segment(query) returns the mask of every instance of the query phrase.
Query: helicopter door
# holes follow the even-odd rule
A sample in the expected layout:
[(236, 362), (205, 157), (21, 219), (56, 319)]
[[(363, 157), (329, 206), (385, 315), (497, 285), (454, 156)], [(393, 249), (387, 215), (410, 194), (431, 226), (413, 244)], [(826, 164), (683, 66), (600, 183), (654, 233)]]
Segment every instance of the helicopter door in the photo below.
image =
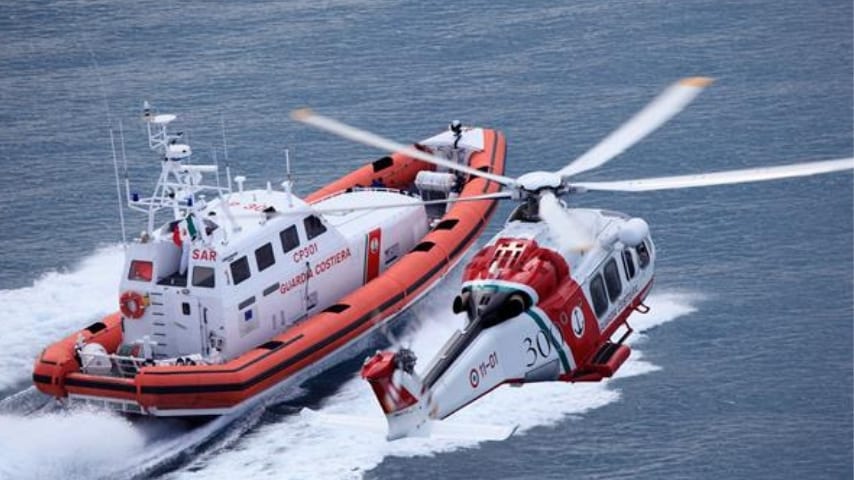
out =
[(607, 261), (603, 269), (603, 274), (609, 299), (612, 305), (617, 304), (619, 301), (623, 288), (622, 281), (619, 269), (617, 265), (616, 259), (613, 257)]
[(592, 307), (596, 316), (600, 331), (603, 330), (606, 325), (607, 314), (609, 309), (609, 304), (606, 290), (604, 280), (600, 272), (596, 272), (591, 278), (588, 288)]
[(623, 268), (624, 266), (625, 278), (630, 282), (635, 277), (636, 271), (635, 262), (632, 255), (631, 250), (627, 249), (622, 251)]
[(619, 312), (619, 307), (622, 303), (621, 298), (623, 291), (623, 284), (620, 269), (615, 258), (611, 257), (605, 263), (604, 267), (598, 272), (593, 275), (590, 280), (589, 289), (592, 306), (597, 317), (600, 330), (605, 330)]

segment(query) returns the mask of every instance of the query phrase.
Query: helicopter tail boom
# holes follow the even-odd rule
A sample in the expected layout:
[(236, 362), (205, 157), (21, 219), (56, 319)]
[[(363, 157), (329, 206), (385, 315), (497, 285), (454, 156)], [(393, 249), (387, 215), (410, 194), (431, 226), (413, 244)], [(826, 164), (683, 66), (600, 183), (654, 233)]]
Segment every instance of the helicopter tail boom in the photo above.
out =
[(367, 360), (362, 368), (361, 377), (368, 381), (379, 402), (388, 422), (387, 440), (392, 440), (408, 436), (425, 436), (429, 434), (427, 429), (428, 411), (426, 396), (427, 390), (420, 379), (414, 372), (415, 357), (410, 350), (402, 349), (397, 352), (378, 352)]

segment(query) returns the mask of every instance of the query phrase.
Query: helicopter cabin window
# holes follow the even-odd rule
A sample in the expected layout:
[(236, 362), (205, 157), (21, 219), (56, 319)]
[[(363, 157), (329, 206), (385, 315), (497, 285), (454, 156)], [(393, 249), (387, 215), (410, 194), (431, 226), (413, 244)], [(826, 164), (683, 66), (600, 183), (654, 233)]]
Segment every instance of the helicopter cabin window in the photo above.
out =
[(618, 298), (622, 290), (622, 285), (618, 267), (615, 259), (611, 258), (606, 264), (603, 270), (606, 285), (609, 298), (613, 302)]
[(234, 261), (230, 264), (230, 268), (232, 276), (233, 281), (235, 285), (239, 284), (250, 277), (250, 270), (248, 261), (246, 256), (244, 256)]
[(596, 315), (600, 317), (607, 311), (609, 304), (607, 294), (606, 294), (604, 282), (601, 274), (596, 274), (590, 282), (590, 292), (591, 298)]
[(153, 274), (153, 263), (150, 261), (132, 260), (130, 267), (128, 277), (129, 280), (148, 282), (151, 281)]
[(318, 217), (314, 215), (305, 218), (304, 223), (307, 239), (310, 240), (320, 235), (326, 231), (326, 228)]
[(271, 266), (275, 263), (275, 259), (271, 243), (268, 243), (263, 246), (255, 250), (255, 255), (259, 273), (260, 272)]
[(649, 265), (650, 261), (650, 255), (646, 240), (640, 244), (636, 248), (638, 254), (639, 264), (640, 268), (645, 268)]
[(192, 285), (196, 287), (215, 288), (215, 272), (214, 268), (201, 266), (194, 266), (192, 274)]
[(635, 275), (635, 267), (633, 258), (631, 252), (628, 250), (624, 250), (622, 253), (623, 263), (626, 274), (626, 278), (629, 280), (633, 279)]
[(286, 253), (296, 248), (299, 244), (299, 238), (297, 230), (295, 225), (293, 225), (280, 232), (280, 236), (283, 252)]

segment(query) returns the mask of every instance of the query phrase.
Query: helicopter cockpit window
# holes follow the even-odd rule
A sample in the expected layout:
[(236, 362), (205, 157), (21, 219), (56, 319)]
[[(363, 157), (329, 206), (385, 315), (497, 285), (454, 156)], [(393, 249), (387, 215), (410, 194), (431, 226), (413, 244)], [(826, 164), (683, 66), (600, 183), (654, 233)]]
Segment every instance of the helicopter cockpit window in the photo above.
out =
[(627, 279), (630, 280), (635, 277), (635, 266), (632, 254), (629, 250), (625, 250), (622, 252), (623, 262)]
[(299, 244), (299, 239), (296, 227), (294, 224), (286, 229), (280, 232), (280, 236), (283, 252), (286, 253), (296, 248)]
[(246, 256), (244, 256), (234, 261), (230, 264), (230, 268), (234, 285), (238, 284), (249, 278), (251, 274), (249, 264)]
[(622, 285), (617, 264), (615, 259), (611, 258), (606, 264), (603, 271), (609, 298), (613, 302), (618, 298), (622, 290)]
[(601, 274), (596, 274), (590, 282), (590, 292), (591, 298), (596, 315), (600, 317), (608, 310), (609, 303), (605, 288), (604, 282)]
[(645, 268), (649, 265), (650, 261), (650, 255), (646, 241), (640, 243), (636, 248), (638, 254), (639, 264), (641, 268)]
[(318, 236), (326, 231), (326, 228), (318, 217), (314, 215), (305, 218), (304, 223), (307, 239), (310, 240)]
[(196, 287), (215, 288), (215, 271), (212, 267), (194, 266), (192, 274), (192, 285)]

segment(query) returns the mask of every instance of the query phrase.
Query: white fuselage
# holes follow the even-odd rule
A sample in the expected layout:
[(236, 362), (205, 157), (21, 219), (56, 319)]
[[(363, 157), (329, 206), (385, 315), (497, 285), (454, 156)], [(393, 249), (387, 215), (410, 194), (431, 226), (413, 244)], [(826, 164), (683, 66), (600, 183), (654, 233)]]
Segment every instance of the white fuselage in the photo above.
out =
[[(526, 292), (533, 301), (532, 306), (520, 315), (483, 330), (470, 331), (470, 324), (455, 336), (423, 371), (428, 372), (442, 361), (450, 363), (431, 386), (432, 418), (444, 418), (505, 382), (524, 382), (551, 381), (576, 369), (587, 353), (572, 345), (584, 334), (582, 322), (576, 323), (575, 315), (585, 316), (577, 306), (581, 302), (587, 302), (600, 332), (608, 331), (619, 317), (626, 314), (629, 305), (652, 280), (654, 271), (654, 246), (647, 232), (642, 242), (646, 255), (642, 261), (637, 247), (626, 245), (619, 240), (619, 232), (630, 218), (616, 212), (588, 209), (573, 209), (574, 218), (595, 236), (594, 246), (583, 252), (563, 250), (559, 237), (543, 222), (529, 222), (511, 221), (485, 245), (484, 249), (505, 238), (536, 241), (537, 245), (560, 253), (569, 267), (570, 277), (563, 280), (570, 288), (564, 301), (566, 318), (551, 318), (539, 305), (545, 299), (539, 297), (534, 289), (525, 284), (486, 277), (464, 282), (462, 288), (486, 288), (497, 292), (520, 290)], [(610, 284), (610, 289), (619, 284), (619, 293), (606, 291), (605, 269), (611, 263), (615, 264), (616, 281)], [(594, 301), (594, 282), (599, 283), (604, 296)], [(458, 341), (466, 346), (454, 352), (449, 346)], [(573, 326), (562, 330), (558, 326), (558, 321)]]

